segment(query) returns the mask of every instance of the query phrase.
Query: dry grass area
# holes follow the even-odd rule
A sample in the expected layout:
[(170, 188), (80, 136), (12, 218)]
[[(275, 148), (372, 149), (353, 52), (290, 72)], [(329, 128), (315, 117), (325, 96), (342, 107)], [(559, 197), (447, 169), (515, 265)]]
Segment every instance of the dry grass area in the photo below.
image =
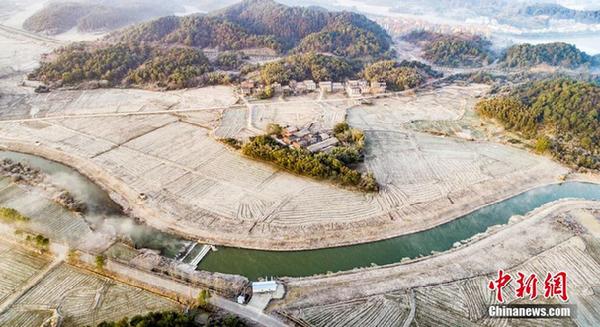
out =
[[(403, 322), (412, 326), (539, 326), (539, 320), (494, 319), (487, 317), (487, 305), (497, 303), (494, 294), (487, 289), (487, 283), (495, 277), (499, 268), (514, 276), (517, 272), (534, 273), (543, 277), (549, 272), (566, 271), (568, 278), (569, 303), (577, 305), (577, 315), (571, 319), (554, 319), (544, 320), (544, 325), (561, 326), (594, 326), (600, 324), (598, 286), (600, 282), (600, 207), (597, 202), (579, 201), (559, 201), (540, 208), (504, 228), (497, 229), (469, 244), (442, 254), (408, 263), (318, 277), (291, 279), (286, 280), (288, 291), (285, 298), (272, 304), (270, 309), (309, 326), (397, 326)], [(503, 290), (506, 303), (530, 303), (515, 297), (516, 281)], [(558, 300), (547, 300), (540, 296), (533, 303), (554, 303)]]
[(282, 125), (288, 125), (300, 127), (310, 123), (314, 123), (318, 124), (325, 129), (332, 129), (335, 124), (344, 121), (346, 117), (346, 111), (348, 107), (352, 106), (353, 101), (343, 96), (339, 93), (323, 95), (324, 101), (319, 101), (319, 97), (318, 93), (315, 93), (307, 95), (294, 97), (284, 100), (262, 101), (252, 105), (252, 109), (250, 121), (252, 126), (264, 131), (269, 123), (276, 122)]
[(356, 107), (349, 111), (348, 122), (356, 127), (368, 130), (395, 130), (402, 129), (406, 123), (417, 121), (448, 121), (460, 119), (477, 101), (477, 97), (483, 95), (490, 88), (486, 85), (475, 84), (468, 86), (451, 85), (438, 89), (424, 91), (409, 95), (374, 100), (373, 105)]
[[(154, 226), (188, 235), (210, 243), (268, 249), (303, 249), (371, 241), (430, 228), (481, 206), (536, 186), (555, 181), (568, 170), (549, 160), (509, 147), (486, 142), (474, 142), (419, 133), (403, 127), (408, 122), (459, 119), (488, 86), (473, 85), (465, 87), (451, 86), (410, 96), (376, 99), (369, 105), (356, 105), (336, 94), (320, 100), (317, 93), (297, 98), (275, 99), (221, 109), (195, 107), (227, 102), (229, 89), (221, 87), (223, 94), (206, 89), (161, 93), (131, 90), (106, 90), (58, 92), (32, 97), (2, 112), (12, 115), (34, 102), (45, 108), (37, 111), (38, 120), (0, 122), (0, 143), (10, 148), (42, 155), (75, 167), (99, 183), (134, 214)], [(326, 183), (303, 178), (280, 171), (271, 166), (243, 158), (214, 139), (222, 137), (245, 137), (258, 132), (271, 122), (300, 125), (313, 120), (328, 128), (346, 118), (351, 125), (364, 129), (367, 135), (366, 160), (360, 169), (373, 171), (381, 186), (379, 194), (367, 194), (345, 190)], [(142, 114), (159, 108), (171, 110), (194, 107), (193, 111)], [(139, 193), (147, 194), (147, 201), (138, 200)], [(142, 113), (134, 115), (120, 115), (129, 112)]]

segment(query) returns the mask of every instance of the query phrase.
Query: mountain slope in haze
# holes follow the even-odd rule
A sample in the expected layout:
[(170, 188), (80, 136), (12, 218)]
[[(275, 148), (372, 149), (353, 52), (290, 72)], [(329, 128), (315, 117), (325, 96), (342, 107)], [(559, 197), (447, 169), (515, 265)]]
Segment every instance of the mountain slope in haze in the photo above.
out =
[(547, 3), (549, 4), (538, 4), (525, 7), (520, 12), (521, 15), (532, 17), (543, 16), (555, 19), (566, 19), (584, 23), (600, 23), (600, 10), (580, 10), (570, 9), (560, 5)]
[(331, 12), (315, 7), (289, 7), (270, 0), (247, 0), (208, 15), (198, 15), (183, 17), (166, 17), (126, 29), (112, 35), (110, 39), (126, 42), (153, 42), (209, 48), (216, 47), (235, 50), (256, 47), (267, 47), (280, 52), (285, 52), (298, 47), (298, 51), (305, 52), (311, 51), (332, 53), (338, 55), (356, 58), (382, 55), (390, 49), (391, 39), (379, 25), (362, 15), (348, 12)]
[(173, 13), (175, 9), (175, 6), (157, 4), (158, 1), (143, 2), (125, 1), (114, 3), (106, 1), (91, 1), (87, 2), (52, 2), (29, 17), (23, 24), (23, 28), (29, 31), (54, 35), (68, 31), (74, 28), (81, 32), (87, 32), (108, 31), (125, 26), (129, 24), (156, 17)]

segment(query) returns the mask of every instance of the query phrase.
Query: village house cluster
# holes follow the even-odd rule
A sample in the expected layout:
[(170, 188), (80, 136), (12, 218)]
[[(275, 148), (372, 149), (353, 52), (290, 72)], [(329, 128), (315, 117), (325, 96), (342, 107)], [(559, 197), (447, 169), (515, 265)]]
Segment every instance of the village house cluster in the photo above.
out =
[[(351, 97), (358, 97), (367, 94), (381, 94), (386, 92), (387, 86), (385, 82), (367, 81), (362, 79), (360, 80), (350, 80), (343, 82), (322, 81), (318, 83), (312, 80), (297, 81), (293, 80), (289, 81), (288, 85), (283, 85), (279, 83), (273, 83), (269, 86), (274, 94), (295, 95), (303, 94), (319, 90), (326, 93), (331, 93), (344, 92)], [(267, 88), (265, 84), (260, 84), (252, 80), (247, 80), (240, 83), (240, 91), (245, 96), (249, 96), (264, 93)]]
[(272, 137), (281, 145), (295, 148), (305, 148), (311, 152), (328, 152), (341, 142), (333, 135), (333, 130), (322, 129), (318, 124), (310, 123), (300, 128), (290, 126), (284, 127), (281, 135), (276, 135)]

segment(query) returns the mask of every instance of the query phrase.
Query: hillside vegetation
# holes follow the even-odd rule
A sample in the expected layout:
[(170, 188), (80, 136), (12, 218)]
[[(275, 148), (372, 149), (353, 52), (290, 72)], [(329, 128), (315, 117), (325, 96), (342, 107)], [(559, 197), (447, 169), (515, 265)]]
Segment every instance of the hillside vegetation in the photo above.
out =
[(299, 81), (307, 79), (311, 79), (317, 81), (329, 80), (338, 81), (355, 76), (356, 70), (350, 62), (342, 58), (333, 57), (310, 52), (305, 54), (292, 55), (277, 61), (268, 63), (261, 67), (259, 71), (261, 80), (266, 84), (270, 84), (276, 82), (286, 84), (291, 80), (295, 80)]
[(555, 43), (537, 44), (539, 45), (523, 44), (515, 45), (507, 49), (501, 60), (503, 64), (509, 67), (529, 67), (541, 64), (547, 64), (553, 66), (558, 66), (568, 68), (576, 68), (585, 64), (596, 64), (597, 58), (594, 58), (581, 51), (573, 45), (560, 42), (553, 42)]
[(481, 101), (476, 107), (477, 112), (483, 116), (496, 119), (509, 130), (520, 133), (526, 138), (534, 140), (536, 149), (540, 152), (548, 151), (559, 160), (566, 163), (592, 169), (600, 169), (600, 88), (597, 84), (561, 79), (555, 79), (531, 83), (516, 89), (504, 96)]
[(119, 42), (138, 44), (142, 42), (196, 47), (201, 48), (218, 48), (222, 50), (238, 50), (248, 48), (258, 48), (265, 47), (280, 51), (281, 45), (272, 36), (252, 34), (235, 24), (218, 17), (200, 16), (187, 16), (183, 17), (167, 16), (131, 27), (110, 36), (108, 40)]
[[(229, 74), (214, 70), (240, 70), (242, 74), (254, 72), (267, 83), (277, 82), (286, 83), (292, 79), (334, 80), (338, 81), (355, 76), (363, 62), (386, 56), (390, 48), (390, 38), (380, 26), (362, 15), (346, 12), (333, 12), (313, 7), (289, 7), (270, 0), (248, 0), (207, 15), (168, 16), (131, 26), (110, 34), (102, 41), (72, 45), (55, 51), (29, 78), (57, 86), (66, 85), (76, 86), (87, 81), (88, 85), (156, 87), (163, 89), (171, 89), (227, 82), (231, 80)], [(241, 49), (266, 48), (287, 55), (282, 60), (259, 67), (245, 64), (246, 58)], [(205, 48), (223, 50), (211, 64), (200, 51)]]
[(280, 52), (285, 52), (297, 47), (300, 52), (312, 51), (333, 53), (338, 55), (354, 57), (367, 57), (381, 55), (390, 49), (390, 38), (380, 26), (362, 15), (348, 12), (332, 12), (312, 7), (289, 7), (270, 0), (248, 0), (207, 15), (198, 15), (183, 17), (166, 17), (130, 28), (112, 35), (111, 39), (126, 42), (156, 42), (201, 47), (215, 47), (228, 50), (237, 50), (246, 48), (267, 47)]
[(391, 60), (383, 60), (366, 66), (362, 72), (362, 76), (369, 81), (386, 82), (388, 89), (395, 91), (401, 91), (407, 89), (413, 88), (422, 84), (428, 79), (434, 77), (436, 78), (441, 77), (441, 74), (435, 71), (428, 65), (415, 61), (406, 61), (398, 62)]
[(199, 76), (210, 71), (210, 66), (207, 58), (198, 50), (190, 48), (172, 48), (166, 49), (154, 47), (117, 44), (92, 50), (80, 44), (76, 44), (57, 51), (57, 56), (53, 61), (44, 63), (28, 77), (48, 83), (59, 81), (64, 85), (76, 85), (84, 81), (97, 81), (104, 80), (111, 86), (127, 86), (132, 85), (145, 86), (152, 85), (163, 88), (172, 89), (199, 85)]
[(404, 40), (420, 45), (423, 51), (423, 57), (432, 63), (440, 66), (461, 67), (479, 67), (490, 63), (493, 59), (493, 55), (490, 49), (492, 43), (487, 39), (478, 35), (456, 34), (443, 34), (419, 30), (411, 32), (403, 37)]

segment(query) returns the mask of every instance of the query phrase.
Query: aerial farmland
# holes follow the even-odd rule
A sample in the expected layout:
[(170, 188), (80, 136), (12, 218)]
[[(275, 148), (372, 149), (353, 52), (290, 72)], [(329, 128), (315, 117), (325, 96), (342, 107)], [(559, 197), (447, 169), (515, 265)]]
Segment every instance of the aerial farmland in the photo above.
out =
[[(182, 326), (537, 326), (541, 320), (492, 316), (489, 308), (550, 305), (577, 311), (565, 317), (543, 319), (543, 326), (600, 326), (597, 290), (600, 280), (600, 146), (598, 54), (587, 53), (567, 42), (499, 43), (496, 29), (521, 19), (531, 25), (510, 27), (518, 31), (555, 29), (558, 7), (543, 7), (547, 14), (539, 18), (537, 7), (500, 8), (504, 16), (490, 18), (487, 28), (474, 28), (471, 16), (457, 23), (420, 21), (421, 3), (405, 4), (415, 12), (356, 1), (295, 7), (268, 0), (245, 0), (237, 4), (218, 5), (180, 0), (146, 6), (145, 1), (55, 3), (31, 0), (0, 6), (0, 326), (136, 326), (135, 321), (179, 320)], [(516, 278), (524, 273), (539, 278), (539, 294), (528, 299)], [(562, 294), (549, 295), (551, 272), (564, 277)], [(581, 28), (583, 9), (560, 9)], [(488, 19), (488, 12), (473, 4), (472, 14)], [(502, 274), (514, 277), (502, 286)]]

